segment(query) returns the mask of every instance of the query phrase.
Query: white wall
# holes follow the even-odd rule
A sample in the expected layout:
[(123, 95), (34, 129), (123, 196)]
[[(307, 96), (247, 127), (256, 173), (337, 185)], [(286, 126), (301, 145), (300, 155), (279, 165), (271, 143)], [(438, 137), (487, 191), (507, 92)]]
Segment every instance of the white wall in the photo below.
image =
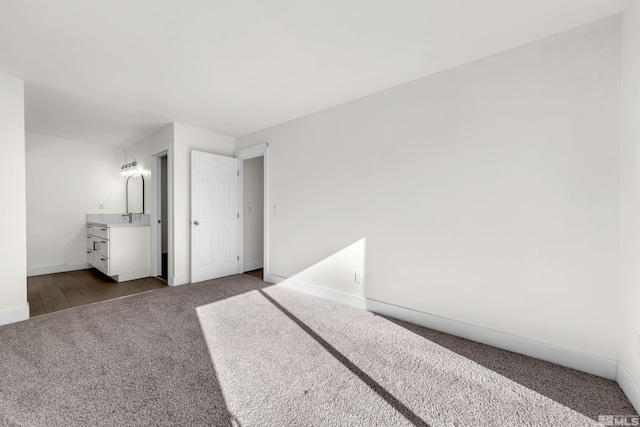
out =
[(26, 241), (25, 158), (24, 83), (16, 79), (0, 75), (0, 139), (2, 146), (2, 153), (0, 157), (0, 234), (2, 241), (0, 245), (0, 271), (2, 275), (0, 282), (0, 324), (4, 324), (27, 319), (29, 315), (26, 287)]
[(203, 130), (180, 123), (175, 123), (174, 146), (174, 208), (173, 212), (174, 224), (173, 236), (174, 240), (174, 276), (178, 283), (188, 283), (191, 269), (191, 253), (190, 180), (190, 166), (191, 150), (197, 150), (222, 155), (233, 156), (233, 138)]
[(244, 174), (243, 178), (244, 184), (244, 257), (245, 272), (263, 267), (264, 221), (263, 203), (264, 187), (264, 176), (263, 157), (257, 157), (252, 159), (244, 160)]
[(622, 62), (622, 135), (621, 164), (621, 280), (620, 301), (611, 309), (621, 321), (620, 360), (638, 384), (640, 384), (640, 210), (640, 68), (640, 2), (630, 1), (624, 13), (623, 22)]
[[(72, 270), (86, 265), (86, 231), (85, 226), (87, 213), (123, 213), (125, 209), (125, 180), (120, 174), (120, 169), (124, 161), (124, 152), (122, 148), (95, 144), (27, 133), (26, 141), (27, 247), (27, 265), (31, 274), (54, 271)], [(104, 209), (98, 209), (102, 202)]]
[[(279, 213), (270, 215), (269, 272), (288, 278), (362, 238), (366, 238), (366, 283), (363, 294), (369, 298), (606, 357), (618, 359), (617, 317), (604, 307), (617, 307), (619, 202), (618, 143), (620, 132), (620, 17), (614, 17), (306, 117), (237, 139), (237, 149), (269, 140), (269, 206), (279, 205)], [(341, 282), (315, 284), (341, 290), (353, 285), (353, 276), (345, 274)]]

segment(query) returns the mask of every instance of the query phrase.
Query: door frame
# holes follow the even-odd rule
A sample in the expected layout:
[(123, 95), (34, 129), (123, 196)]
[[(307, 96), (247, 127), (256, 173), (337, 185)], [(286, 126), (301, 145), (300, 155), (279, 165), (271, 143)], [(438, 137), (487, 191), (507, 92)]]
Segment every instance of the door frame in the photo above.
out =
[(165, 192), (167, 200), (167, 218), (161, 219), (167, 223), (168, 254), (167, 267), (167, 272), (168, 284), (172, 286), (173, 268), (173, 227), (172, 212), (173, 200), (172, 175), (173, 177), (171, 150), (167, 147), (151, 154), (152, 198), (152, 208), (150, 213), (151, 231), (151, 276), (156, 277), (160, 275), (162, 266), (161, 233), (161, 225), (157, 222), (160, 219), (162, 190), (160, 181), (161, 161), (161, 157), (167, 157), (167, 187)]
[(243, 226), (239, 228), (239, 239), (238, 246), (240, 255), (239, 272), (244, 273), (244, 216), (245, 212), (244, 199), (244, 160), (248, 160), (254, 158), (263, 157), (263, 248), (263, 281), (267, 279), (269, 273), (268, 256), (269, 217), (268, 176), (268, 169), (269, 143), (265, 142), (234, 151), (234, 157), (242, 161), (239, 166), (240, 170), (239, 190), (239, 206), (243, 216)]

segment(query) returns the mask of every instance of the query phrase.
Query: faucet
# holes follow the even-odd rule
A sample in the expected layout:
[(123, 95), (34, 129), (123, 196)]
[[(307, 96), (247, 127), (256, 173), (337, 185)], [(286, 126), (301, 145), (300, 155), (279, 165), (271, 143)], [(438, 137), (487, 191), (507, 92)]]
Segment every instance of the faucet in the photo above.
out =
[(132, 223), (133, 223), (133, 216), (132, 218), (133, 213), (126, 213), (128, 214), (124, 214), (120, 216), (127, 217), (128, 215), (129, 221), (127, 222)]

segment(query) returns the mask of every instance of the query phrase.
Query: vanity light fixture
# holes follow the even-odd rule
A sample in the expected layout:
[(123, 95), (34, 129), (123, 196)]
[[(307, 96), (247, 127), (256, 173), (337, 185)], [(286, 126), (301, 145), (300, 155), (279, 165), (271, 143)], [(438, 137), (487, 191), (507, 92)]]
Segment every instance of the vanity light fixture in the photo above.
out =
[(137, 161), (133, 161), (133, 162), (126, 164), (121, 167), (121, 175), (125, 177), (138, 176), (142, 175), (140, 170), (139, 170), (137, 165)]

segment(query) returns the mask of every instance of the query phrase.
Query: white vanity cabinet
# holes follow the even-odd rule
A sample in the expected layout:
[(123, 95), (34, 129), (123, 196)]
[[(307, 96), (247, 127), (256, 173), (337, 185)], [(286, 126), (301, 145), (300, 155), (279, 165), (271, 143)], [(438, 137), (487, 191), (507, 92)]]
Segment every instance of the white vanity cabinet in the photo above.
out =
[(150, 226), (133, 224), (104, 225), (87, 223), (87, 262), (106, 275), (119, 282), (141, 278), (150, 276)]

